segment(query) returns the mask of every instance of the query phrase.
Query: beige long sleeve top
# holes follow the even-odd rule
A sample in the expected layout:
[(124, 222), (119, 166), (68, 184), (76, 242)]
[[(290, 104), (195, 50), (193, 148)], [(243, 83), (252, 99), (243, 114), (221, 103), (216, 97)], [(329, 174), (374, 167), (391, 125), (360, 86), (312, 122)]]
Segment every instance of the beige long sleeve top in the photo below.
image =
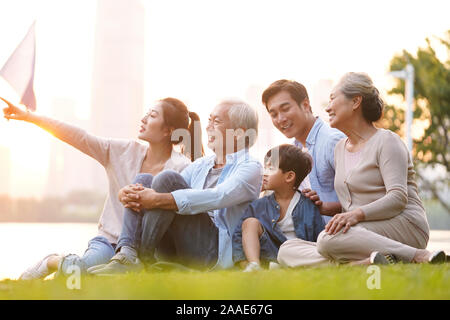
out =
[[(57, 138), (71, 145), (99, 162), (105, 168), (108, 178), (109, 188), (98, 226), (98, 234), (105, 237), (112, 243), (117, 243), (122, 227), (123, 214), (124, 208), (118, 199), (117, 194), (121, 188), (131, 183), (140, 170), (148, 148), (148, 146), (135, 140), (117, 139), (99, 137), (88, 133), (84, 130), (79, 128), (47, 117), (39, 116), (33, 123), (48, 131)], [(164, 169), (170, 169), (180, 172), (192, 162), (189, 159), (180, 153), (173, 151), (171, 157), (165, 164)]]
[(363, 148), (358, 162), (347, 174), (345, 168), (345, 138), (338, 142), (335, 149), (335, 189), (344, 213), (359, 208), (364, 212), (366, 221), (375, 220), (386, 220), (401, 214), (409, 221), (427, 235), (429, 234), (429, 227), (423, 205), (419, 197), (412, 160), (406, 146), (397, 134), (385, 129), (378, 129), (376, 133), (367, 141)]

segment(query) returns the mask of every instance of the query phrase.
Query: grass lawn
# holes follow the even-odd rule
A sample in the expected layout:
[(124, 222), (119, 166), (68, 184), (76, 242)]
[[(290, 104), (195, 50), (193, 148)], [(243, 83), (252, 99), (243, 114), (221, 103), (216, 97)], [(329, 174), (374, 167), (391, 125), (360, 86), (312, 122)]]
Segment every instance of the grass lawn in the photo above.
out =
[(450, 299), (450, 265), (407, 265), (400, 264), (393, 266), (380, 266), (380, 289), (368, 289), (367, 280), (375, 274), (369, 274), (366, 267), (353, 267), (347, 266), (316, 268), (270, 270), (249, 274), (233, 270), (207, 273), (179, 271), (131, 274), (114, 277), (81, 277), (81, 290), (67, 290), (65, 279), (59, 279), (43, 281), (39, 280), (28, 282), (7, 280), (0, 282), (0, 299), (176, 299), (209, 299), (218, 300), (239, 299), (254, 299), (258, 300), (271, 299), (403, 299)]

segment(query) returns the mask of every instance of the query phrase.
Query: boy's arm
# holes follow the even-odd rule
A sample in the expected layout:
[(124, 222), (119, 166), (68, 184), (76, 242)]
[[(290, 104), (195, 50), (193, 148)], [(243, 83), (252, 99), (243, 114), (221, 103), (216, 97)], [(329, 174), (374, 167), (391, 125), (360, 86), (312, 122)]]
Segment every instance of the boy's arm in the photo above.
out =
[(186, 215), (192, 214), (196, 214), (210, 210), (225, 208), (256, 199), (261, 190), (262, 178), (262, 168), (259, 162), (252, 161), (240, 164), (235, 172), (221, 183), (212, 188), (204, 189), (182, 189), (171, 192), (178, 208), (178, 213)]
[(245, 219), (255, 216), (254, 203), (251, 203), (247, 208), (244, 213), (233, 234), (232, 239), (232, 252), (233, 260), (234, 264), (244, 262), (246, 261), (246, 259), (242, 244), (242, 225)]

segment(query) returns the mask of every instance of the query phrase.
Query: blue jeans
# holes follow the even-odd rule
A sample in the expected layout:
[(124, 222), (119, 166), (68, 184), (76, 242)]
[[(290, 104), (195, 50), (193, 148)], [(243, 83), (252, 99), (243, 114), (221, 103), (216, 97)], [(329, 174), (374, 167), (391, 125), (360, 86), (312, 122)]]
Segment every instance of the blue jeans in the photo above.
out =
[[(180, 215), (174, 211), (159, 209), (143, 210), (141, 219), (138, 214), (130, 214), (124, 215), (124, 226), (137, 226), (142, 229), (127, 234), (135, 235), (134, 243), (141, 259), (146, 264), (154, 263), (157, 259), (179, 263), (200, 269), (212, 267), (216, 263), (218, 256), (218, 230), (207, 213), (201, 213), (193, 215)], [(150, 187), (160, 193), (168, 193), (180, 189), (188, 189), (188, 185), (180, 174), (171, 170), (165, 170), (146, 182), (143, 176), (152, 176), (145, 174), (141, 174), (137, 177), (145, 187)], [(140, 235), (140, 241), (135, 237)]]
[(97, 236), (89, 241), (87, 250), (84, 253), (82, 257), (74, 254), (71, 254), (64, 256), (58, 269), (58, 273), (68, 275), (68, 268), (75, 265), (79, 267), (82, 273), (86, 273), (86, 270), (91, 267), (96, 265), (108, 263), (112, 256), (113, 258), (115, 245), (110, 243), (106, 238), (101, 236)]
[[(128, 208), (125, 208), (124, 211), (123, 221), (121, 233), (119, 237), (116, 249), (116, 252), (119, 252), (122, 246), (127, 246), (136, 249), (140, 247), (140, 242), (142, 230), (142, 226), (141, 228), (143, 213), (138, 213)], [(150, 174), (138, 174), (135, 178), (132, 183), (134, 184), (139, 183), (148, 188), (152, 187), (153, 176)]]

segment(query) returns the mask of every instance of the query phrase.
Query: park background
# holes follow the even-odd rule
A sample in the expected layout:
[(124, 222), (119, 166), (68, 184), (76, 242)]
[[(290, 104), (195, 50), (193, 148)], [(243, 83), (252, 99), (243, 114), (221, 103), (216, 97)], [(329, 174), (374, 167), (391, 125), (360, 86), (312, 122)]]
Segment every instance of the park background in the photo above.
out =
[[(155, 100), (169, 96), (179, 98), (200, 115), (204, 129), (210, 109), (222, 98), (235, 97), (245, 99), (257, 109), (260, 119), (260, 137), (251, 152), (259, 158), (272, 146), (288, 142), (273, 126), (260, 100), (262, 91), (274, 80), (284, 78), (297, 80), (305, 85), (309, 93), (314, 114), (328, 121), (325, 109), (331, 88), (343, 74), (349, 71), (368, 72), (388, 104), (384, 119), (377, 125), (393, 129), (404, 137), (404, 83), (389, 75), (389, 71), (403, 69), (407, 62), (413, 63), (420, 81), (416, 81), (415, 118), (413, 123), (414, 159), (423, 179), (418, 181), (430, 224), (436, 246), (449, 244), (450, 239), (449, 185), (449, 144), (436, 143), (448, 137), (450, 93), (449, 58), (450, 3), (444, 0), (422, 1), (227, 1), (63, 0), (1, 0), (0, 8), (0, 67), (7, 59), (36, 19), (36, 70), (34, 87), (37, 99), (37, 112), (81, 127), (97, 135), (122, 138), (136, 138), (141, 118)], [(98, 163), (31, 124), (3, 120), (0, 124), (0, 250), (0, 278), (17, 277), (24, 268), (51, 252), (82, 253), (89, 239), (96, 235), (96, 225), (106, 196), (107, 182), (104, 170)], [(6, 82), (0, 79), (0, 95), (17, 103), (19, 98)]]

